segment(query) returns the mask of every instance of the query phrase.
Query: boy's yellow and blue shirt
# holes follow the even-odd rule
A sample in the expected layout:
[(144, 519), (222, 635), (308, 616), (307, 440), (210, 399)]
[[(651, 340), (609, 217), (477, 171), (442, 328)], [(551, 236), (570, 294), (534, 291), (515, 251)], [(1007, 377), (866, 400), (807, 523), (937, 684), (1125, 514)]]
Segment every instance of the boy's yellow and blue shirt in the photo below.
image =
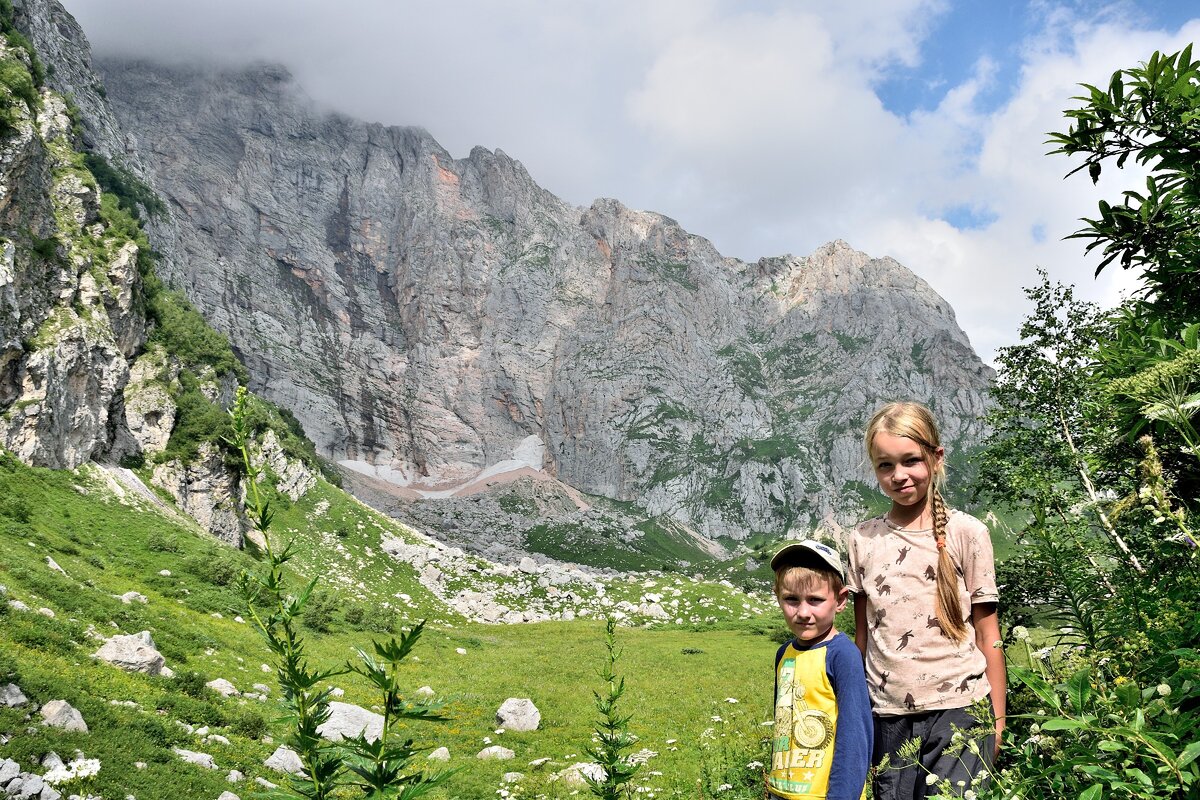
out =
[(774, 727), (772, 737), (772, 761), (768, 779), (769, 794), (788, 800), (862, 800), (865, 796), (866, 775), (871, 760), (873, 725), (862, 658), (859, 650), (845, 634), (837, 633), (827, 641), (808, 647), (801, 647), (794, 639), (782, 646), (776, 654)]

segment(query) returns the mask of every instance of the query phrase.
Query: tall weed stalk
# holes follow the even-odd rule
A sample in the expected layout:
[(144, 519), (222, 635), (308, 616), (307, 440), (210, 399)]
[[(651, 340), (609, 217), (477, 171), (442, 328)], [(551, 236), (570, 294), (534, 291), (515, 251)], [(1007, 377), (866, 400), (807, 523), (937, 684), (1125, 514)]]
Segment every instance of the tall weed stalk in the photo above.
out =
[[(343, 788), (357, 788), (366, 797), (414, 800), (444, 782), (453, 772), (427, 774), (410, 766), (419, 750), (411, 739), (397, 741), (394, 724), (401, 719), (442, 720), (439, 703), (407, 704), (399, 683), (399, 667), (415, 646), (423, 630), (424, 622), (386, 642), (373, 641), (372, 652), (358, 650), (359, 661), (330, 668), (311, 667), (299, 622), (320, 578), (313, 578), (297, 594), (289, 591), (285, 567), (295, 554), (293, 539), (278, 550), (270, 535), (273, 512), (259, 485), (263, 470), (250, 455), (252, 429), (249, 394), (242, 386), (230, 411), (232, 433), (227, 442), (240, 458), (246, 485), (246, 514), (258, 536), (264, 566), (255, 573), (243, 573), (240, 580), (245, 610), (275, 658), (277, 675), (292, 724), (283, 742), (298, 755), (304, 772), (291, 778), (291, 792), (281, 796), (321, 800), (344, 795)], [(365, 678), (381, 695), (385, 723), (378, 739), (369, 739), (365, 731), (338, 744), (325, 741), (317, 730), (330, 718), (331, 678), (353, 672)]]
[(593, 795), (602, 800), (619, 800), (630, 795), (628, 785), (641, 766), (630, 759), (628, 754), (638, 739), (627, 729), (632, 716), (618, 711), (618, 703), (625, 691), (624, 678), (617, 675), (616, 665), (621, 653), (616, 645), (615, 622), (611, 619), (606, 622), (605, 645), (605, 660), (599, 672), (602, 683), (602, 691), (593, 691), (595, 708), (600, 715), (595, 724), (593, 741), (584, 750), (604, 771), (601, 777), (583, 775)]

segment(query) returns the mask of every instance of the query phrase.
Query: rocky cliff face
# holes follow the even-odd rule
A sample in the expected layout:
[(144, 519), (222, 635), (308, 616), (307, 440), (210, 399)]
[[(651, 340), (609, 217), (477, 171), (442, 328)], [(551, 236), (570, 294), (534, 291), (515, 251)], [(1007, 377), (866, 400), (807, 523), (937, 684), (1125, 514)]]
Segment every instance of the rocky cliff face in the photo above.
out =
[(317, 112), (283, 69), (267, 66), (222, 72), (138, 63), (99, 64), (115, 114), (124, 129), (135, 130), (148, 177), (170, 206), (172, 221), (159, 227), (171, 253), (160, 268), (230, 340), (251, 371), (252, 388), (293, 411), (322, 452), (354, 468), (424, 493), (448, 491), (507, 463), (542, 471), (585, 492), (632, 502), (687, 523), (713, 537), (776, 533), (832, 515), (858, 515), (869, 478), (861, 457), (860, 429), (876, 405), (893, 398), (919, 398), (936, 408), (951, 446), (975, 440), (990, 372), (975, 356), (947, 304), (908, 269), (834, 241), (806, 258), (782, 257), (747, 263), (723, 257), (708, 242), (658, 214), (630, 210), (610, 199), (577, 209), (542, 189), (508, 155), (479, 148), (456, 160), (421, 129), (384, 127)]
[[(122, 132), (108, 106), (100, 79), (91, 69), (88, 45), (75, 20), (53, 0), (16, 0), (10, 20), (32, 46), (31, 53), (18, 36), (0, 35), (0, 64), (5, 70), (0, 92), (0, 446), (29, 464), (71, 469), (91, 460), (114, 463), (127, 457), (151, 459), (166, 450), (176, 422), (180, 372), (195, 368), (160, 346), (145, 348), (153, 324), (145, 281), (152, 268), (146, 256), (147, 243), (115, 195), (103, 195), (84, 150), (127, 183), (142, 173), (134, 141)], [(152, 475), (207, 530), (233, 545), (241, 544), (240, 482), (211, 447), (188, 465), (176, 460), (157, 464)], [(306, 491), (313, 479), (300, 463), (285, 457), (279, 443), (271, 438), (255, 454), (269, 460), (283, 492)], [(213, 374), (193, 375), (215, 403), (222, 387)], [(169, 244), (171, 231), (168, 217), (158, 239)], [(39, 85), (33, 51), (44, 68), (44, 85)]]

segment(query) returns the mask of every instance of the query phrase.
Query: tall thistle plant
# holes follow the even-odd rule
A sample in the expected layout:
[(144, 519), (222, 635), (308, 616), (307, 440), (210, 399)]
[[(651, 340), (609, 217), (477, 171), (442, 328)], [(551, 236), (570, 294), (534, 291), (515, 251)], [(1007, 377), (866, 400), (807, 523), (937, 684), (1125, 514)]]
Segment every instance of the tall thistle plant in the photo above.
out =
[(585, 779), (593, 795), (602, 800), (617, 800), (629, 796), (628, 785), (641, 766), (630, 759), (628, 752), (638, 740), (627, 728), (632, 716), (618, 711), (618, 702), (625, 692), (624, 678), (617, 675), (616, 665), (621, 653), (616, 645), (615, 622), (611, 619), (606, 622), (605, 644), (606, 656), (599, 673), (602, 683), (602, 691), (593, 691), (595, 708), (600, 715), (595, 724), (593, 743), (586, 747), (584, 752), (603, 769), (603, 776), (595, 777), (585, 774)]
[[(411, 739), (397, 741), (396, 722), (402, 719), (442, 720), (439, 703), (407, 704), (399, 684), (399, 667), (414, 648), (424, 628), (424, 621), (386, 642), (373, 641), (372, 652), (357, 650), (359, 662), (326, 669), (311, 667), (298, 623), (319, 579), (314, 577), (297, 594), (288, 590), (285, 566), (296, 553), (291, 539), (279, 550), (269, 536), (273, 513), (259, 486), (263, 468), (250, 457), (250, 446), (253, 436), (248, 392), (242, 386), (230, 411), (232, 433), (227, 442), (239, 456), (246, 480), (246, 513), (259, 539), (264, 565), (255, 574), (243, 573), (240, 582), (246, 611), (276, 660), (276, 672), (292, 724), (284, 743), (298, 755), (304, 773), (291, 779), (291, 791), (280, 795), (318, 800), (345, 795), (345, 788), (360, 790), (365, 797), (414, 800), (445, 781), (453, 772), (426, 774), (413, 768), (410, 763), (419, 750)], [(323, 741), (317, 729), (330, 718), (331, 678), (352, 672), (365, 678), (381, 694), (385, 720), (380, 738), (370, 740), (365, 732), (336, 744)]]

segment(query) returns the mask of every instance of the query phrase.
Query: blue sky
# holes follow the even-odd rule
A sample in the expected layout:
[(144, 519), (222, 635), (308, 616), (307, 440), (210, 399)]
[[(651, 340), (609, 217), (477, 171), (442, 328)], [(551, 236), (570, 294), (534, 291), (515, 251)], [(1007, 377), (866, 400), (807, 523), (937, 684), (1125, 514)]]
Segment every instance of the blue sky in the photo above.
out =
[(947, 4), (944, 10), (930, 14), (919, 63), (909, 66), (895, 65), (873, 86), (886, 109), (901, 116), (916, 110), (935, 108), (947, 89), (968, 79), (980, 61), (985, 59), (995, 66), (994, 83), (977, 99), (982, 106), (994, 109), (1009, 99), (1022, 63), (1022, 44), (1044, 26), (1047, 15), (1061, 8), (1072, 9), (1081, 16), (1097, 18), (1113, 15), (1144, 27), (1177, 28), (1189, 19), (1200, 15), (1200, 5), (1180, 0), (1149, 0), (1121, 3), (1080, 2), (1059, 4), (1008, 2), (1004, 0), (970, 0)]
[(237, 63), (256, 58), (284, 63), (316, 103), (366, 120), (425, 127), (456, 157), (476, 145), (502, 150), (524, 163), (536, 181), (570, 202), (586, 207), (597, 197), (615, 197), (630, 207), (665, 213), (731, 256), (749, 260), (786, 253), (803, 255), (836, 238), (872, 255), (896, 257), (949, 301), (979, 354), (990, 361), (998, 347), (1013, 343), (1027, 305), (1022, 291), (1042, 268), (1086, 297), (1110, 306), (1135, 285), (1131, 276), (1111, 268), (1093, 280), (1096, 259), (1085, 257), (1078, 241), (1063, 241), (1103, 199), (1142, 182), (1135, 169), (1106, 170), (1098, 188), (1081, 176), (1063, 180), (1073, 163), (1046, 155), (1046, 132), (1066, 127), (1062, 114), (1081, 82), (1106, 83), (1112, 72), (1200, 39), (1200, 4), (1160, 0), (1009, 2), (1005, 0), (572, 0), (357, 0), (332, 8), (326, 0), (156, 0), (65, 0), (100, 54)]

